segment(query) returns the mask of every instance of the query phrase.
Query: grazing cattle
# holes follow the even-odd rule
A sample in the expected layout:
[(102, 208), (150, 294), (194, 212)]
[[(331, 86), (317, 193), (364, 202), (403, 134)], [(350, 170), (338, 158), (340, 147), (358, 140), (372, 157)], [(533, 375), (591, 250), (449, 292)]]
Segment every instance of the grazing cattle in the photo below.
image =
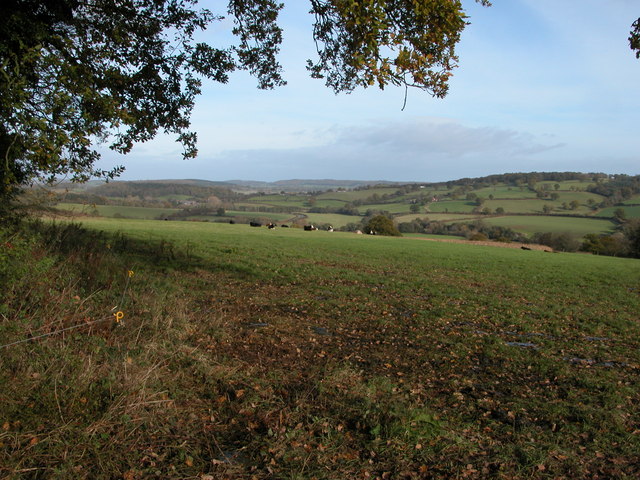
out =
[(354, 233), (361, 235), (364, 233), (360, 230), (358, 230)]
[(268, 229), (275, 229), (276, 225), (272, 223), (268, 223), (270, 224), (267, 224)]
[(230, 221), (229, 219), (229, 224), (235, 224), (235, 222), (232, 218)]
[(332, 232), (334, 231), (334, 229), (330, 224), (327, 229), (327, 231)]
[(284, 228), (289, 228), (289, 226), (285, 224), (282, 224), (281, 227)]
[(533, 250), (530, 248), (525, 246), (521, 246), (522, 251), (523, 250), (527, 250), (528, 251)]
[(305, 231), (314, 231), (318, 229), (313, 225), (305, 225), (304, 228)]
[(259, 222), (257, 222), (251, 221), (250, 224), (251, 227), (260, 227), (263, 225)]

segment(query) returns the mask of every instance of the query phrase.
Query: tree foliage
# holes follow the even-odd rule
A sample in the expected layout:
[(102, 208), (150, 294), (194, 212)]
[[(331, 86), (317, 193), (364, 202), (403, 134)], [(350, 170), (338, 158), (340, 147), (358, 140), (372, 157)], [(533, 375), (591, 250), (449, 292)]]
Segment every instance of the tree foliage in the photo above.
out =
[(365, 232), (369, 234), (383, 235), (388, 236), (401, 236), (401, 234), (395, 225), (392, 219), (384, 215), (376, 215), (368, 221), (365, 227)]
[[(312, 12), (316, 18), (314, 37), (318, 46), (319, 61), (308, 61), (308, 68), (315, 78), (325, 78), (326, 84), (337, 92), (350, 91), (359, 86), (365, 87), (375, 85), (383, 88), (388, 84), (394, 85), (413, 86), (429, 91), (436, 97), (444, 97), (448, 90), (448, 80), (457, 61), (455, 47), (466, 24), (466, 18), (459, 0), (434, 0), (426, 1), (406, 0), (368, 1), (346, 0), (311, 0)], [(490, 5), (488, 0), (475, 0), (484, 5)]]
[[(0, 197), (5, 197), (21, 184), (67, 175), (77, 182), (94, 176), (114, 178), (124, 167), (105, 172), (94, 167), (100, 156), (95, 145), (102, 142), (119, 153), (128, 153), (135, 143), (150, 140), (160, 132), (173, 134), (184, 148), (184, 158), (196, 156), (196, 134), (190, 130), (190, 115), (204, 77), (224, 84), (233, 70), (244, 69), (256, 77), (259, 88), (271, 88), (285, 84), (276, 58), (283, 35), (277, 19), (283, 5), (273, 0), (229, 0), (226, 11), (214, 12), (197, 7), (197, 0), (4, 0), (0, 9)], [(447, 94), (449, 76), (458, 63), (454, 49), (467, 22), (461, 0), (310, 0), (318, 59), (307, 61), (312, 77), (321, 78), (336, 92), (349, 92), (358, 87), (397, 85), (418, 87), (439, 98)], [(212, 46), (195, 40), (196, 33), (226, 16), (233, 20), (236, 45)], [(474, 0), (488, 6), (488, 0)]]
[(636, 57), (640, 59), (640, 17), (632, 25), (632, 29), (630, 33), (629, 41), (631, 49), (635, 51)]

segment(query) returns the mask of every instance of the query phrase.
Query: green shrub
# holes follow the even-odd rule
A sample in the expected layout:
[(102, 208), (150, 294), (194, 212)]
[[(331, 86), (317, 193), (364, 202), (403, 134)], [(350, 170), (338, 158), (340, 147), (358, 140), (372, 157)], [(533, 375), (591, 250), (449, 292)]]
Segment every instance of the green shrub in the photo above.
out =
[(376, 215), (368, 221), (365, 227), (365, 232), (369, 234), (383, 235), (388, 236), (402, 236), (395, 225), (392, 219), (386, 216), (382, 215)]

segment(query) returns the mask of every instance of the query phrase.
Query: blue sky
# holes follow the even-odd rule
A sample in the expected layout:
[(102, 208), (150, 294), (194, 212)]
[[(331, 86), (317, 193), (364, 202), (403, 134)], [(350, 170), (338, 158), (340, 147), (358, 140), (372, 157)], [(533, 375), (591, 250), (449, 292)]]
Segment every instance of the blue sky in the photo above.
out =
[[(517, 171), (572, 171), (640, 174), (640, 62), (629, 49), (627, 40), (632, 22), (640, 16), (640, 3), (635, 0), (497, 0), (488, 9), (467, 0), (463, 2), (471, 24), (465, 30), (457, 50), (460, 59), (446, 99), (436, 99), (417, 89), (410, 90), (406, 107), (403, 112), (404, 89), (396, 88), (359, 90), (353, 93), (336, 95), (320, 81), (309, 78), (304, 63), (315, 54), (308, 3), (304, 0), (288, 0), (280, 20), (285, 35), (280, 58), (288, 85), (271, 91), (257, 90), (256, 81), (243, 71), (232, 74), (229, 84), (205, 83), (192, 117), (192, 126), (199, 136), (199, 157), (182, 161), (180, 147), (168, 136), (138, 146), (124, 158), (106, 150), (99, 166), (126, 165), (124, 180), (196, 178), (210, 180), (351, 179), (431, 182)], [(223, 22), (213, 25), (202, 37), (218, 47), (226, 43), (229, 24)], [(200, 3), (214, 11), (217, 3), (205, 1)]]

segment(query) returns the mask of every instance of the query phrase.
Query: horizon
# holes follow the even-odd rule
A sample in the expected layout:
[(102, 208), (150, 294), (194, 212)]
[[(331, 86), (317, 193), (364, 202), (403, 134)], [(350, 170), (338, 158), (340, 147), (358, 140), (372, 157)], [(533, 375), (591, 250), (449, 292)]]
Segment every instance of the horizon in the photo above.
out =
[[(481, 180), (489, 177), (507, 175), (555, 174), (605, 175), (612, 177), (620, 175), (635, 176), (640, 176), (640, 174), (635, 175), (631, 175), (624, 173), (609, 173), (601, 171), (515, 171), (496, 173), (491, 173), (476, 177), (462, 176), (439, 181), (411, 180), (364, 179), (351, 178), (347, 179), (329, 178), (283, 178), (275, 180), (239, 179), (211, 180), (204, 178), (198, 178), (192, 177), (186, 178), (153, 178), (127, 179), (117, 178), (106, 181), (99, 179), (92, 179), (85, 183), (142, 182), (198, 182), (202, 181), (216, 183), (220, 183), (237, 184), (237, 182), (248, 183), (260, 183), (269, 184), (313, 182), (319, 183), (324, 182), (339, 182), (348, 183), (348, 182), (372, 185), (385, 183), (394, 184), (436, 184), (466, 180)], [(64, 179), (60, 183), (65, 183)]]

